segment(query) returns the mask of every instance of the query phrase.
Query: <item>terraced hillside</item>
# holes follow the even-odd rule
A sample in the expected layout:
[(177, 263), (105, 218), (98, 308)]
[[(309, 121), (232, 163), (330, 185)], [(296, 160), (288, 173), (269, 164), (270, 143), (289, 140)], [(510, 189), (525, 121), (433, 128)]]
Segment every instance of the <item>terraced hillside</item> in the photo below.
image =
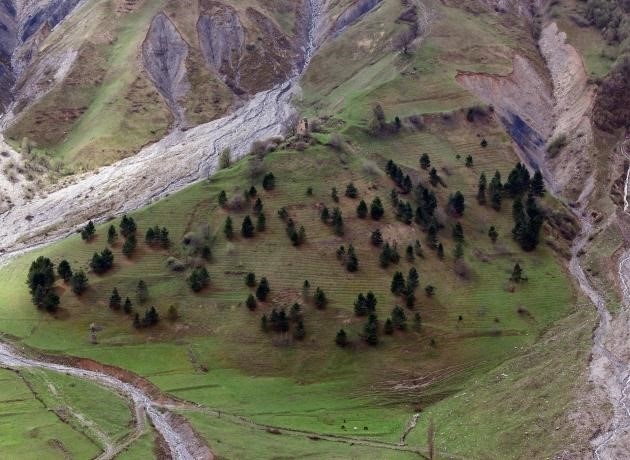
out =
[[(25, 439), (51, 456), (254, 458), (296, 457), (345, 458), (623, 458), (628, 448), (624, 407), (627, 388), (626, 305), (627, 163), (623, 161), (624, 111), (610, 105), (611, 94), (624, 94), (623, 43), (610, 38), (582, 2), (364, 0), (359, 2), (209, 1), (156, 1), (92, 2), (87, 0), (43, 38), (31, 68), (18, 78), (6, 132), (11, 144), (86, 170), (128, 155), (174, 128), (172, 134), (134, 157), (78, 178), (0, 215), (9, 256), (0, 270), (0, 364), (0, 386), (9, 396), (1, 403), (20, 416), (0, 438), (3, 453), (26, 459)], [(77, 55), (66, 61), (68, 72), (32, 101), (21, 102), (33, 73), (51, 56), (75, 46)], [(24, 284), (35, 259), (48, 257), (56, 270), (67, 260), (75, 276), (63, 281), (63, 270), (38, 291)], [(536, 245), (525, 237), (541, 216), (544, 222)], [(250, 132), (277, 133), (282, 125), (285, 134), (252, 141)], [(243, 112), (250, 123), (225, 134)], [(270, 98), (278, 109), (272, 116), (258, 102)], [(608, 123), (590, 122), (594, 104)], [(532, 178), (538, 169), (545, 178), (546, 192)], [(525, 185), (515, 185), (523, 175), (522, 162), (530, 171)], [(487, 180), (485, 196), (478, 193), (482, 172)], [(289, 100), (301, 115), (290, 117)], [(379, 218), (377, 197), (385, 210)]]

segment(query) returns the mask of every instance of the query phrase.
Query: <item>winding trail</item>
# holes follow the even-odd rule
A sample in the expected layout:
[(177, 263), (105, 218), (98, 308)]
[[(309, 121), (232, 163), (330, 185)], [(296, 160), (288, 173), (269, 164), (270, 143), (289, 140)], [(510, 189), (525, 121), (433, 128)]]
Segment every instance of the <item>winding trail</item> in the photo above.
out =
[[(23, 355), (6, 343), (0, 342), (0, 367), (16, 370), (22, 368), (38, 368), (62, 373), (93, 382), (113, 390), (132, 401), (137, 419), (141, 420), (145, 414), (169, 448), (173, 459), (191, 460), (199, 457), (198, 453), (191, 451), (188, 440), (180, 427), (176, 426), (168, 412), (153, 399), (149, 394), (138, 387), (125, 382), (111, 375), (102, 372), (87, 370), (76, 367), (33, 359)], [(212, 458), (212, 454), (208, 451), (204, 458)], [(112, 457), (116, 454), (116, 449), (111, 449)]]

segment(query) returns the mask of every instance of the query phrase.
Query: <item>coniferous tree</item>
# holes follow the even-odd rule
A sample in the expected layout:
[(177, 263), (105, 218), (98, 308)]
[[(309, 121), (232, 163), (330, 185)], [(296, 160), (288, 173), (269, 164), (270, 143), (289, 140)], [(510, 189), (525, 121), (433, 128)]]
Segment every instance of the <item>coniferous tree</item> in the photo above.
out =
[(72, 276), (72, 270), (70, 265), (68, 261), (64, 259), (59, 264), (57, 268), (57, 273), (61, 279), (62, 278), (66, 284), (70, 279)]
[(364, 338), (368, 344), (374, 346), (378, 344), (378, 322), (377, 317), (375, 313), (371, 313), (368, 317), (367, 322), (364, 327)]
[(412, 293), (419, 285), (419, 275), (415, 267), (411, 267), (408, 274), (406, 292), (408, 293)]
[(427, 285), (425, 288), (425, 292), (428, 297), (432, 297), (435, 293), (435, 287), (431, 285)]
[(352, 272), (356, 272), (358, 269), (359, 265), (358, 258), (356, 254), (355, 250), (352, 244), (350, 244), (347, 254), (346, 259), (346, 267), (347, 271)]
[(137, 228), (134, 219), (123, 214), (120, 224), (120, 233), (126, 238), (135, 233)]
[(402, 272), (398, 271), (393, 275), (390, 290), (395, 295), (400, 295), (404, 292), (405, 288), (405, 281)]
[(342, 213), (340, 209), (338, 208), (334, 208), (332, 215), (332, 223), (334, 230), (335, 234), (338, 236), (342, 236), (344, 233)]
[(369, 291), (366, 296), (365, 299), (365, 307), (369, 315), (369, 313), (371, 313), (375, 312), (377, 304), (377, 300), (375, 294), (371, 291)]
[(391, 262), (392, 258), (392, 250), (389, 244), (390, 243), (385, 243), (385, 244), (382, 249), (381, 253), (379, 257), (379, 261), (382, 268), (385, 268), (389, 266)]
[(233, 227), (232, 220), (230, 216), (228, 216), (225, 221), (223, 229), (223, 232), (227, 239), (230, 240), (233, 238), (234, 232)]
[(32, 263), (29, 269), (27, 280), (33, 303), (38, 307), (53, 312), (56, 310), (59, 304), (59, 296), (53, 290), (53, 285), (55, 280), (54, 269), (54, 265), (49, 258), (40, 256)]
[(94, 238), (95, 234), (95, 228), (94, 223), (90, 220), (86, 226), (81, 230), (81, 235), (82, 239), (86, 241), (90, 241)]
[(366, 304), (366, 300), (365, 296), (361, 293), (360, 293), (357, 298), (357, 299), (354, 304), (354, 311), (356, 316), (365, 316), (369, 313)]
[(495, 227), (493, 226), (491, 226), (488, 232), (488, 235), (492, 242), (495, 243), (498, 237), (498, 233)]
[(439, 243), (437, 247), (437, 252), (436, 250), (437, 256), (441, 259), (445, 258), (444, 257), (444, 248), (442, 244), (443, 243)]
[(80, 295), (87, 289), (88, 285), (88, 278), (83, 270), (75, 271), (70, 280), (71, 289), (75, 294)]
[(210, 282), (210, 277), (208, 272), (205, 267), (195, 267), (191, 273), (188, 278), (188, 283), (190, 287), (194, 292), (198, 292), (207, 287)]
[(242, 223), (241, 231), (241, 235), (246, 238), (250, 238), (254, 236), (254, 226), (251, 219), (249, 215), (247, 215), (244, 219)]
[(407, 319), (406, 315), (404, 311), (400, 306), (396, 305), (392, 310), (391, 315), (391, 320), (392, 324), (395, 329), (402, 330), (406, 329), (406, 323)]
[(427, 231), (427, 242), (430, 248), (437, 249), (438, 245), (437, 234), (437, 227), (432, 223), (429, 227)]
[(256, 284), (256, 278), (254, 273), (252, 272), (250, 272), (246, 274), (245, 278), (245, 282), (246, 286), (250, 287), (254, 287)]
[(260, 215), (260, 214), (263, 210), (263, 204), (260, 198), (257, 198), (255, 203), (253, 207), (253, 211), (256, 216)]
[(344, 329), (340, 329), (337, 333), (335, 339), (335, 343), (340, 347), (344, 347), (348, 344), (347, 335)]
[(127, 237), (124, 244), (123, 243), (122, 251), (125, 256), (129, 258), (130, 258), (135, 250), (137, 243), (137, 241), (134, 233), (130, 233)]
[(112, 245), (117, 241), (118, 237), (118, 235), (116, 229), (114, 225), (110, 225), (108, 229), (108, 239), (107, 237), (108, 244)]
[(437, 175), (437, 171), (435, 168), (431, 168), (429, 176), (430, 183), (434, 186), (437, 186), (440, 182), (440, 178), (438, 174)]
[(327, 299), (325, 294), (323, 290), (319, 287), (317, 287), (316, 290), (314, 297), (315, 304), (317, 308), (321, 309), (325, 308), (325, 307), (327, 303)]
[(364, 200), (361, 200), (358, 206), (357, 207), (357, 216), (362, 219), (366, 218), (368, 211), (367, 205)]
[(414, 251), (417, 257), (424, 257), (421, 244), (419, 240), (416, 240), (414, 244)]
[(297, 340), (303, 340), (306, 334), (306, 333), (304, 325), (303, 320), (299, 320), (297, 324), (296, 328), (294, 332), (294, 338)]
[(501, 176), (499, 171), (496, 171), (494, 176), (490, 183), (489, 187), (490, 197), (491, 206), (497, 211), (501, 209), (502, 195), (502, 191), (503, 187), (501, 181)]
[(265, 332), (267, 332), (269, 328), (268, 319), (266, 314), (263, 314), (262, 318), (261, 316), (261, 329)]
[(139, 280), (139, 281), (136, 288), (136, 292), (137, 298), (139, 303), (143, 303), (147, 301), (149, 296), (148, 287), (144, 280)]
[(265, 190), (272, 190), (275, 186), (275, 177), (272, 172), (268, 172), (263, 178), (263, 180), (262, 185)]
[(529, 189), (530, 183), (530, 175), (528, 170), (522, 163), (518, 163), (510, 173), (504, 188), (511, 197), (515, 197), (523, 194)]
[(453, 232), (452, 235), (454, 240), (458, 243), (463, 243), (464, 239), (464, 234), (462, 225), (458, 222), (457, 222), (453, 228)]
[(469, 154), (466, 158), (465, 162), (465, 166), (469, 168), (471, 168), (473, 165), (473, 157), (470, 155)]
[(129, 297), (127, 297), (124, 303), (123, 307), (123, 311), (127, 314), (131, 314), (133, 310), (133, 305)]
[(120, 309), (122, 305), (122, 299), (118, 292), (117, 288), (114, 288), (109, 301), (109, 307), (115, 310), (120, 310)]
[(380, 220), (384, 214), (384, 210), (383, 205), (379, 197), (376, 197), (372, 202), (370, 206), (370, 215), (373, 220)]
[(533, 177), (530, 183), (530, 189), (531, 193), (535, 196), (542, 197), (545, 193), (545, 189), (543, 177), (540, 171), (538, 168), (535, 172)]
[(261, 301), (265, 301), (267, 298), (270, 291), (270, 288), (269, 283), (266, 277), (262, 277), (256, 291), (256, 298)]
[(413, 263), (413, 262), (415, 259), (413, 246), (411, 244), (407, 246), (405, 252), (406, 258), (408, 262)]
[(353, 199), (358, 197), (358, 191), (355, 185), (352, 182), (347, 185), (345, 193), (345, 196)]
[(487, 180), (485, 174), (486, 173), (482, 173), (479, 179), (478, 185), (477, 198), (479, 205), (485, 205), (486, 203), (486, 198)]
[(256, 300), (252, 294), (249, 294), (249, 295), (246, 300), (246, 307), (251, 311), (255, 310), (257, 305), (256, 302)]
[(449, 212), (453, 215), (459, 217), (463, 215), (465, 208), (465, 199), (463, 195), (460, 191), (458, 191), (449, 197), (448, 208)]
[(219, 194), (217, 199), (219, 206), (223, 208), (226, 206), (227, 202), (227, 195), (225, 191), (226, 190), (221, 190)]
[(331, 196), (332, 200), (336, 203), (340, 202), (339, 201), (338, 193), (336, 187), (332, 187), (331, 192)]
[(419, 162), (421, 167), (426, 170), (427, 169), (431, 166), (430, 158), (428, 154), (427, 153), (423, 153), (420, 158)]
[(324, 206), (320, 214), (320, 219), (325, 223), (327, 223), (330, 218), (330, 213), (328, 208)]
[(383, 241), (382, 233), (378, 228), (371, 233), (370, 241), (372, 245), (378, 247), (382, 245)]
[(522, 273), (522, 269), (519, 263), (516, 263), (513, 269), (510, 279), (510, 281), (517, 283), (521, 282), (523, 279)]

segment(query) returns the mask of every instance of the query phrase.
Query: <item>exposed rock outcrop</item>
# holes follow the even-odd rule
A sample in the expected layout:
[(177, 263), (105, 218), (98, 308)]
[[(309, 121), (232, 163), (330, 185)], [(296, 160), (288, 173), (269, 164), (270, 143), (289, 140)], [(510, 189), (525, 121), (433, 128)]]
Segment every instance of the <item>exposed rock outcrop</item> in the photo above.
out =
[[(532, 168), (540, 168), (553, 190), (572, 200), (584, 199), (592, 188), (592, 170), (591, 161), (593, 138), (590, 117), (594, 89), (589, 85), (583, 62), (577, 51), (566, 43), (566, 35), (559, 31), (556, 24), (552, 22), (542, 30), (539, 45), (549, 72), (549, 76), (540, 75), (526, 59), (520, 56), (515, 56), (513, 73), (505, 76), (461, 72), (457, 77), (457, 81), (489, 104), (493, 104), (498, 115), (520, 151), (527, 164)], [(548, 153), (546, 148), (549, 142), (561, 136), (566, 138), (565, 145), (555, 156)], [(552, 89), (546, 82), (551, 79)]]
[(371, 11), (383, 1), (381, 0), (358, 0), (350, 5), (338, 16), (331, 27), (330, 32), (334, 35), (341, 33), (346, 28), (354, 24), (363, 16)]
[(154, 17), (143, 45), (142, 52), (144, 66), (154, 84), (169, 106), (178, 123), (184, 122), (184, 111), (179, 101), (184, 97), (189, 88), (185, 65), (188, 54), (188, 45), (178, 32), (174, 25), (165, 14), (161, 13)]
[(197, 32), (202, 53), (206, 61), (235, 92), (242, 92), (239, 88), (240, 75), (239, 70), (239, 64), (245, 40), (245, 32), (238, 15), (233, 7), (209, 1), (206, 5), (205, 12), (200, 16), (197, 25)]
[(16, 10), (13, 4), (12, 0), (1, 0), (0, 3), (0, 112), (3, 112), (10, 100), (10, 89), (14, 82), (14, 77), (11, 66), (11, 58), (16, 45), (17, 35), (17, 27)]

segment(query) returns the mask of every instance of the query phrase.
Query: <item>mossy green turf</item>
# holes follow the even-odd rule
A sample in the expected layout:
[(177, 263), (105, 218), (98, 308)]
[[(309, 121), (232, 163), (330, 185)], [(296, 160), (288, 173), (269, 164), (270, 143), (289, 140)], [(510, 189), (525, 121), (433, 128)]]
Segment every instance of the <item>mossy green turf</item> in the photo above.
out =
[(18, 374), (8, 370), (0, 369), (0, 388), (2, 389), (0, 399), (0, 451), (3, 458), (37, 459), (46, 458), (66, 458), (70, 456), (77, 458), (91, 458), (99, 454), (99, 446), (64, 422), (53, 412), (39, 400), (26, 383)]
[[(63, 309), (54, 317), (38, 311), (31, 305), (24, 281), (31, 259), (42, 253), (57, 262), (66, 257), (74, 268), (86, 267), (92, 253), (105, 247), (107, 224), (98, 227), (96, 240), (88, 244), (76, 236), (16, 259), (0, 271), (0, 329), (37, 348), (93, 358), (143, 374), (167, 392), (214, 408), (251, 417), (256, 422), (323, 433), (364, 436), (371, 439), (397, 442), (412, 412), (460, 390), (467, 379), (489, 369), (535, 341), (544, 327), (565, 315), (573, 299), (568, 280), (551, 251), (543, 244), (532, 254), (523, 253), (511, 240), (511, 203), (507, 199), (500, 213), (478, 206), (474, 200), (478, 175), (499, 169), (505, 177), (516, 160), (499, 128), (491, 123), (466, 124), (462, 115), (446, 120), (436, 117), (423, 132), (405, 132), (380, 141), (358, 134), (345, 154), (320, 145), (301, 152), (283, 150), (267, 155), (264, 166), (278, 178), (275, 190), (267, 192), (254, 180), (264, 205), (268, 229), (249, 240), (238, 237), (227, 243), (220, 230), (228, 213), (217, 205), (216, 198), (221, 189), (238, 196), (253, 183), (248, 179), (249, 158), (215, 176), (134, 214), (141, 236), (153, 224), (168, 226), (174, 246), (168, 251), (148, 249), (142, 242), (131, 261), (122, 257), (120, 242), (114, 246), (115, 268), (104, 276), (90, 275), (90, 288), (80, 299), (58, 282)], [(426, 183), (428, 174), (417, 166), (421, 152), (427, 152), (449, 187), (436, 189), (442, 210), (449, 194), (461, 189), (467, 200), (466, 214), (461, 220), (467, 238), (465, 259), (472, 274), (467, 281), (454, 274), (450, 230), (453, 220), (443, 215), (447, 227), (439, 233), (447, 256), (443, 262), (430, 250), (413, 262), (420, 272), (421, 288), (431, 283), (438, 291), (432, 300), (419, 291), (417, 310), (423, 317), (423, 329), (383, 336), (378, 348), (367, 347), (359, 337), (364, 321), (353, 316), (353, 302), (359, 292), (375, 291), (379, 302), (377, 309), (381, 324), (397, 302), (388, 289), (394, 270), (408, 271), (412, 264), (406, 261), (384, 270), (378, 265), (378, 251), (369, 244), (370, 230), (381, 227), (386, 239), (397, 241), (401, 252), (417, 238), (424, 244), (424, 233), (415, 225), (407, 226), (395, 220), (388, 196), (393, 182), (375, 169), (391, 158)], [(273, 334), (260, 331), (260, 316), (272, 308), (302, 302), (301, 286), (305, 279), (324, 289), (330, 301), (326, 310), (318, 311), (309, 301), (305, 307), (306, 341), (275, 347)], [(165, 264), (169, 255), (184, 258), (182, 235), (209, 224), (213, 238), (213, 261), (207, 265), (212, 278), (209, 290), (194, 295), (185, 282), (186, 273), (172, 273)], [(154, 330), (134, 331), (129, 317), (107, 308), (112, 287), (135, 300), (135, 286), (140, 278), (148, 282), (150, 297), (146, 305), (155, 305), (164, 317), (169, 304), (178, 306), (182, 319), (172, 324), (165, 319)], [(333, 185), (342, 194), (351, 179), (367, 202), (379, 195), (387, 205), (383, 221), (358, 220), (355, 210), (358, 200), (341, 197), (346, 233), (341, 239), (319, 220), (319, 203), (334, 206), (329, 194)], [(243, 304), (250, 290), (243, 283), (243, 274), (250, 270), (271, 280), (270, 302), (251, 313)], [(298, 248), (292, 247), (277, 212), (282, 205), (307, 232), (307, 243)], [(334, 256), (337, 246), (354, 244), (360, 263), (357, 274), (348, 274)], [(528, 281), (509, 293), (509, 275), (516, 260), (523, 266)], [(334, 334), (341, 326), (348, 331), (353, 346), (342, 350), (334, 345)], [(92, 322), (103, 326), (98, 345), (89, 345), (88, 328)], [(486, 234), (490, 224), (499, 229), (499, 242), (493, 246)], [(237, 229), (248, 211), (230, 212)], [(467, 169), (462, 160), (472, 153), (476, 166)], [(489, 147), (480, 148), (478, 135), (488, 139)], [(517, 308), (525, 307), (531, 316), (519, 315)], [(306, 196), (307, 187), (313, 186), (313, 196)], [(436, 348), (429, 345), (430, 338), (436, 339)], [(420, 385), (404, 389), (407, 382)]]

